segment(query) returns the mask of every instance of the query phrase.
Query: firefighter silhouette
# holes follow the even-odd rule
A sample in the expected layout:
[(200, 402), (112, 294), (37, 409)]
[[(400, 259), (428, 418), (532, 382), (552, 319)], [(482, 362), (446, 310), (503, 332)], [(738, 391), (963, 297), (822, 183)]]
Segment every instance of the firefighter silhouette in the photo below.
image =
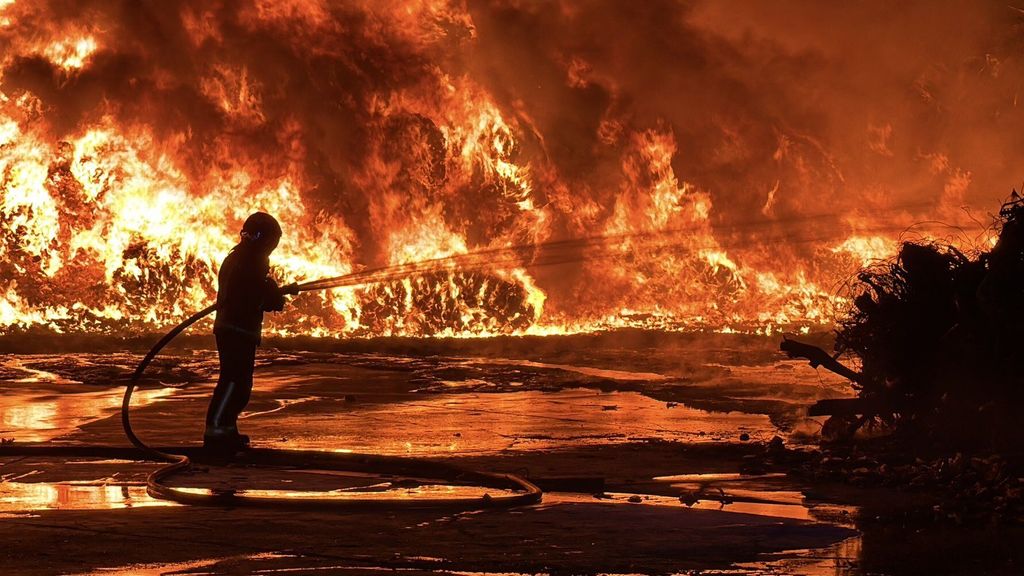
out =
[(242, 228), (240, 242), (231, 250), (222, 263), (218, 276), (217, 310), (214, 328), (220, 366), (219, 377), (207, 412), (203, 446), (212, 450), (229, 452), (245, 448), (249, 442), (249, 437), (238, 432), (237, 419), (248, 403), (251, 396), (256, 347), (261, 343), (261, 331), (264, 312), (283, 310), (286, 295), (291, 287), (280, 288), (270, 276), (269, 256), (278, 245), (283, 231), (274, 217), (262, 212), (257, 212), (248, 217)]

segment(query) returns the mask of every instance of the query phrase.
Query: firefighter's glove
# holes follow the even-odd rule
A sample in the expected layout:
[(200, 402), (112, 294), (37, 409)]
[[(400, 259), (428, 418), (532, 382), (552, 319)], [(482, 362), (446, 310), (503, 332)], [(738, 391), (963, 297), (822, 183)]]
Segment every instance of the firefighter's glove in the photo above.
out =
[(274, 281), (268, 278), (266, 281), (263, 302), (263, 310), (270, 312), (282, 311), (286, 302), (286, 298), (282, 289), (278, 287)]

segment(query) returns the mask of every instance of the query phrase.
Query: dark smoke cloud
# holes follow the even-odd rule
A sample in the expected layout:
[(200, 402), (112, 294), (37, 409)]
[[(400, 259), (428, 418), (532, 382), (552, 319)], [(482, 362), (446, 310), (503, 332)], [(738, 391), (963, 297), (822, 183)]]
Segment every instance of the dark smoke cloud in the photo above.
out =
[[(545, 138), (545, 149), (562, 174), (597, 192), (616, 186), (608, 171), (594, 170), (610, 151), (594, 144), (600, 118), (609, 113), (638, 128), (668, 121), (679, 142), (676, 175), (712, 192), (721, 221), (747, 221), (762, 211), (769, 191), (778, 186), (770, 216), (781, 219), (803, 212), (871, 210), (888, 204), (929, 203), (937, 207), (958, 170), (972, 174), (963, 201), (991, 211), (1024, 174), (1021, 167), (1022, 114), (1017, 102), (1020, 83), (1021, 13), (1002, 2), (718, 2), (688, 3), (656, 0), (647, 2), (471, 3), (480, 38), (471, 59), (474, 73), (511, 107), (517, 102), (536, 122)], [(575, 57), (586, 63), (588, 84), (572, 88), (565, 83), (566, 63)], [(941, 170), (934, 169), (940, 155), (948, 160)]]

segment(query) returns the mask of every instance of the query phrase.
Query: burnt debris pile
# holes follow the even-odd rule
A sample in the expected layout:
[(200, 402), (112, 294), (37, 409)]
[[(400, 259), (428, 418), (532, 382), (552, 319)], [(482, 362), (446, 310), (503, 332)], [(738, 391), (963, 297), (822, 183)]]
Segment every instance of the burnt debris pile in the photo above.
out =
[[(815, 347), (790, 340), (783, 342), (781, 349), (848, 377), (858, 391), (858, 398), (850, 401), (824, 401), (812, 409), (812, 414), (831, 415), (822, 436), (848, 437), (865, 428), (882, 425), (904, 436), (947, 444), (1011, 448), (1024, 439), (1024, 200), (1016, 192), (1001, 208), (997, 222), (998, 242), (990, 249), (970, 256), (949, 245), (906, 242), (892, 262), (860, 272), (852, 308), (836, 329), (835, 356)], [(860, 364), (859, 372), (846, 367), (836, 360), (844, 355)]]

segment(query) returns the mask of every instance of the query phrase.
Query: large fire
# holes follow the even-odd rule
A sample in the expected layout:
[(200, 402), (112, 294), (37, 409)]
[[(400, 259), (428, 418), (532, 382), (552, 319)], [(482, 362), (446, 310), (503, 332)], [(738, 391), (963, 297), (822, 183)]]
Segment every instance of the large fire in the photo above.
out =
[[(973, 156), (950, 143), (957, 133), (921, 132), (922, 115), (953, 115), (976, 87), (940, 62), (926, 67), (906, 54), (907, 91), (872, 108), (830, 86), (850, 64), (814, 39), (799, 47), (770, 40), (778, 30), (750, 29), (743, 39), (716, 6), (650, 3), (496, 2), (486, 5), (440, 0), (341, 3), (319, 0), (135, 3), (86, 1), (0, 0), (0, 333), (39, 328), (62, 332), (137, 332), (166, 327), (213, 300), (218, 263), (235, 242), (241, 221), (255, 209), (275, 214), (286, 234), (273, 260), (281, 281), (300, 281), (492, 248), (604, 235), (618, 239), (604, 255), (554, 267), (512, 266), (461, 272), (440, 270), (390, 282), (300, 295), (286, 313), (271, 318), (271, 330), (322, 335), (476, 335), (578, 331), (630, 326), (670, 329), (797, 329), (829, 324), (846, 299), (842, 287), (853, 271), (894, 254), (901, 234), (952, 236), (963, 246), (995, 236), (960, 233), (980, 220), (961, 206), (994, 205), (1012, 182), (1008, 167), (992, 175), (998, 186), (978, 193)], [(979, 103), (1017, 120), (1016, 95), (1000, 92), (1011, 67), (995, 50), (985, 53), (988, 100)], [(967, 45), (938, 56), (967, 69), (983, 48)], [(758, 27), (784, 27), (780, 19), (759, 18)], [(945, 223), (909, 228), (920, 220)]]

